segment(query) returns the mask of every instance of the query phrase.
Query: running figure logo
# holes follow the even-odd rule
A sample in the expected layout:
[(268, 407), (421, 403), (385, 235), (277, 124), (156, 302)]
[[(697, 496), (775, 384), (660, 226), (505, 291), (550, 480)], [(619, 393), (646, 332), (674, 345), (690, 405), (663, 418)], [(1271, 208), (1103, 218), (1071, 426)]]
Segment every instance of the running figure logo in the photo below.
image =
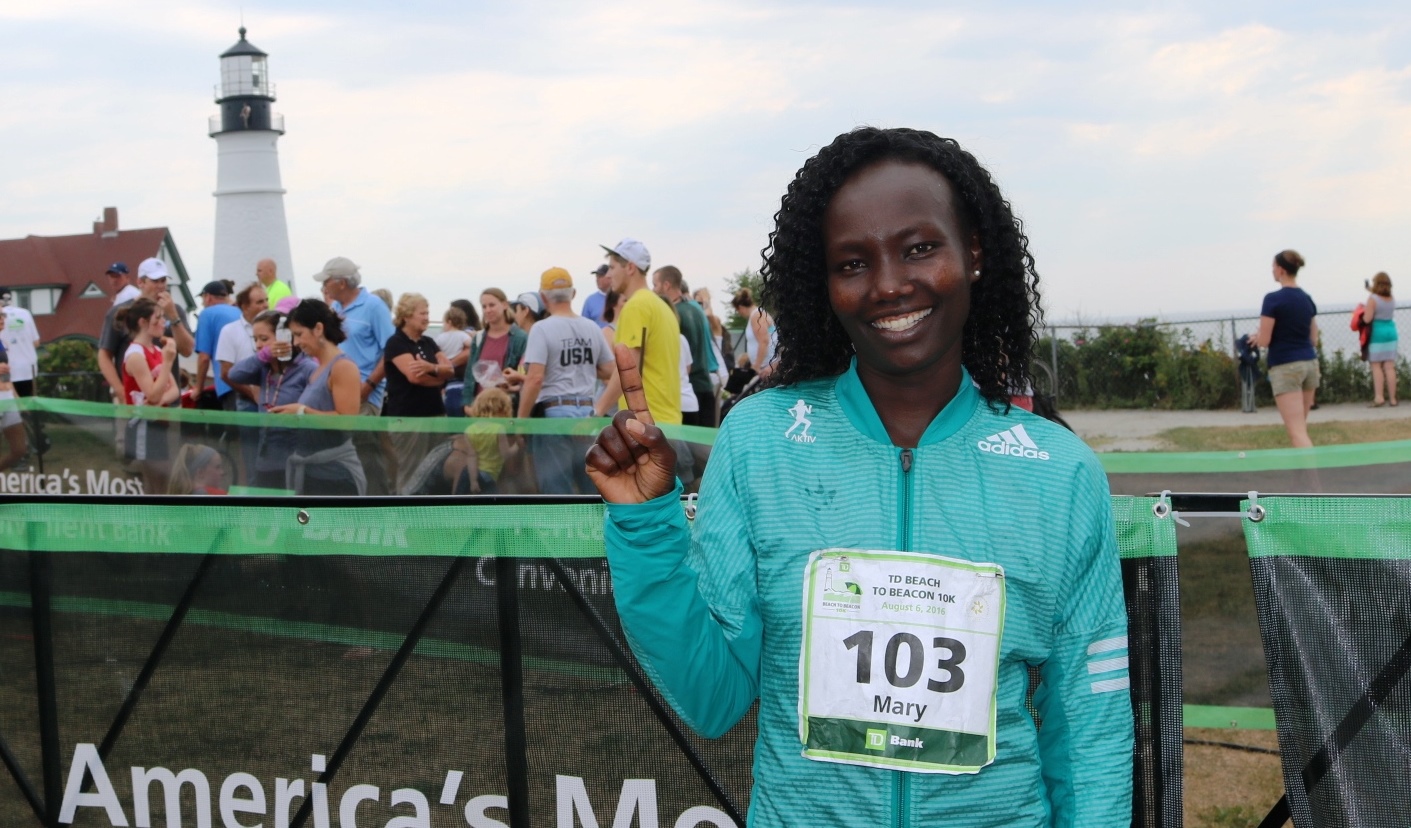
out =
[(812, 411), (812, 406), (806, 404), (803, 399), (799, 399), (795, 405), (787, 411), (794, 416), (795, 421), (784, 434), (785, 437), (799, 443), (815, 443), (816, 437), (808, 433), (812, 423), (808, 416)]

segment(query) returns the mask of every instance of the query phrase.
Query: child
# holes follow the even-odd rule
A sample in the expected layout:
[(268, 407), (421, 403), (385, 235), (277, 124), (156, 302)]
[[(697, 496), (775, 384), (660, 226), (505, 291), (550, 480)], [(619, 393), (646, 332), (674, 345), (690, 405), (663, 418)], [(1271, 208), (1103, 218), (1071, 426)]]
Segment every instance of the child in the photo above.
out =
[(195, 443), (187, 443), (182, 446), (176, 455), (169, 484), (168, 494), (191, 495), (225, 495), (225, 464), (220, 454), (211, 447)]
[(452, 306), (446, 312), (443, 318), (443, 331), (434, 338), (437, 345), (447, 357), (455, 371), (453, 378), (444, 387), (444, 403), (447, 416), (452, 417), (464, 416), (463, 397), (466, 365), (470, 352), (472, 342), (470, 333), (465, 330), (468, 321), (465, 312), (458, 307)]
[(476, 419), (466, 429), (464, 435), (455, 438), (452, 452), (443, 469), (447, 479), (454, 481), (453, 494), (495, 494), (501, 473), (507, 461), (517, 455), (522, 443), (521, 437), (508, 434), (504, 426), (490, 420), (512, 417), (511, 400), (506, 392), (498, 388), (489, 388), (477, 395), (471, 405), (465, 407), (466, 416)]

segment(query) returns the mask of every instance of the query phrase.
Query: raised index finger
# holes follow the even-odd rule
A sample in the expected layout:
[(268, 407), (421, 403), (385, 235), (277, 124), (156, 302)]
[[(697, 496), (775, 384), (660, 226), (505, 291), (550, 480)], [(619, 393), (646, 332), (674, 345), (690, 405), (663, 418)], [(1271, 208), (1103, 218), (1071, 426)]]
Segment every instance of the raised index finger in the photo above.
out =
[(654, 420), (650, 412), (635, 353), (632, 349), (620, 343), (615, 343), (614, 352), (621, 387), (629, 409), (637, 420), (646, 425), (654, 425)]

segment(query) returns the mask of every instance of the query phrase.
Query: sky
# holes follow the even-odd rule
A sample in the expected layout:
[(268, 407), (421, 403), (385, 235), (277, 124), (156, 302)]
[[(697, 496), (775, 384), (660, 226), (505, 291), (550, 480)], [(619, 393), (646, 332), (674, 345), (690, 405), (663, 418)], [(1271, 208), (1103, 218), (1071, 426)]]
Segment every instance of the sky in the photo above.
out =
[(183, 0), (0, 0), (7, 45), (1, 60), (0, 238), (87, 232), (105, 206), (117, 206), (123, 228), (168, 226), (196, 286), (212, 277), (217, 144), (206, 135), (221, 54), (237, 40), (242, 18), (250, 41), (265, 51), (287, 132), (278, 142), (297, 292), (315, 296), (311, 275), (334, 255), (359, 263), (367, 286), (420, 291), (438, 315), (449, 301), (497, 285), (511, 295), (536, 288), (542, 270), (561, 265), (578, 277), (581, 300), (606, 246), (631, 235), (648, 245), (655, 265), (676, 264), (692, 287), (710, 286), (719, 301), (731, 274), (758, 266), (780, 197), (799, 167), (834, 136), (861, 125), (916, 127), (955, 138), (989, 169), (1025, 224), (1049, 320), (1186, 319), (1258, 310), (1274, 252), (1293, 247), (1309, 262), (1299, 281), (1322, 305), (1358, 301), (1363, 280), (1380, 270), (1404, 278), (1411, 209), (1411, 5), (1389, 3), (837, 2), (520, 3)]

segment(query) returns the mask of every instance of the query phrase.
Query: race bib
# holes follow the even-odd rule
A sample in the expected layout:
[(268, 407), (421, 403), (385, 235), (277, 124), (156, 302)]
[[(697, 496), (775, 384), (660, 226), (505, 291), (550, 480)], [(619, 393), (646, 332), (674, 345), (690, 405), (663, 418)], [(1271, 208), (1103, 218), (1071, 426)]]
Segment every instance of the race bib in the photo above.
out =
[(930, 773), (974, 773), (994, 761), (999, 649), (1005, 610), (1005, 587), (1002, 567), (920, 553), (831, 549), (814, 551), (805, 570), (804, 623), (801, 651), (799, 712), (803, 755), (809, 759)]

